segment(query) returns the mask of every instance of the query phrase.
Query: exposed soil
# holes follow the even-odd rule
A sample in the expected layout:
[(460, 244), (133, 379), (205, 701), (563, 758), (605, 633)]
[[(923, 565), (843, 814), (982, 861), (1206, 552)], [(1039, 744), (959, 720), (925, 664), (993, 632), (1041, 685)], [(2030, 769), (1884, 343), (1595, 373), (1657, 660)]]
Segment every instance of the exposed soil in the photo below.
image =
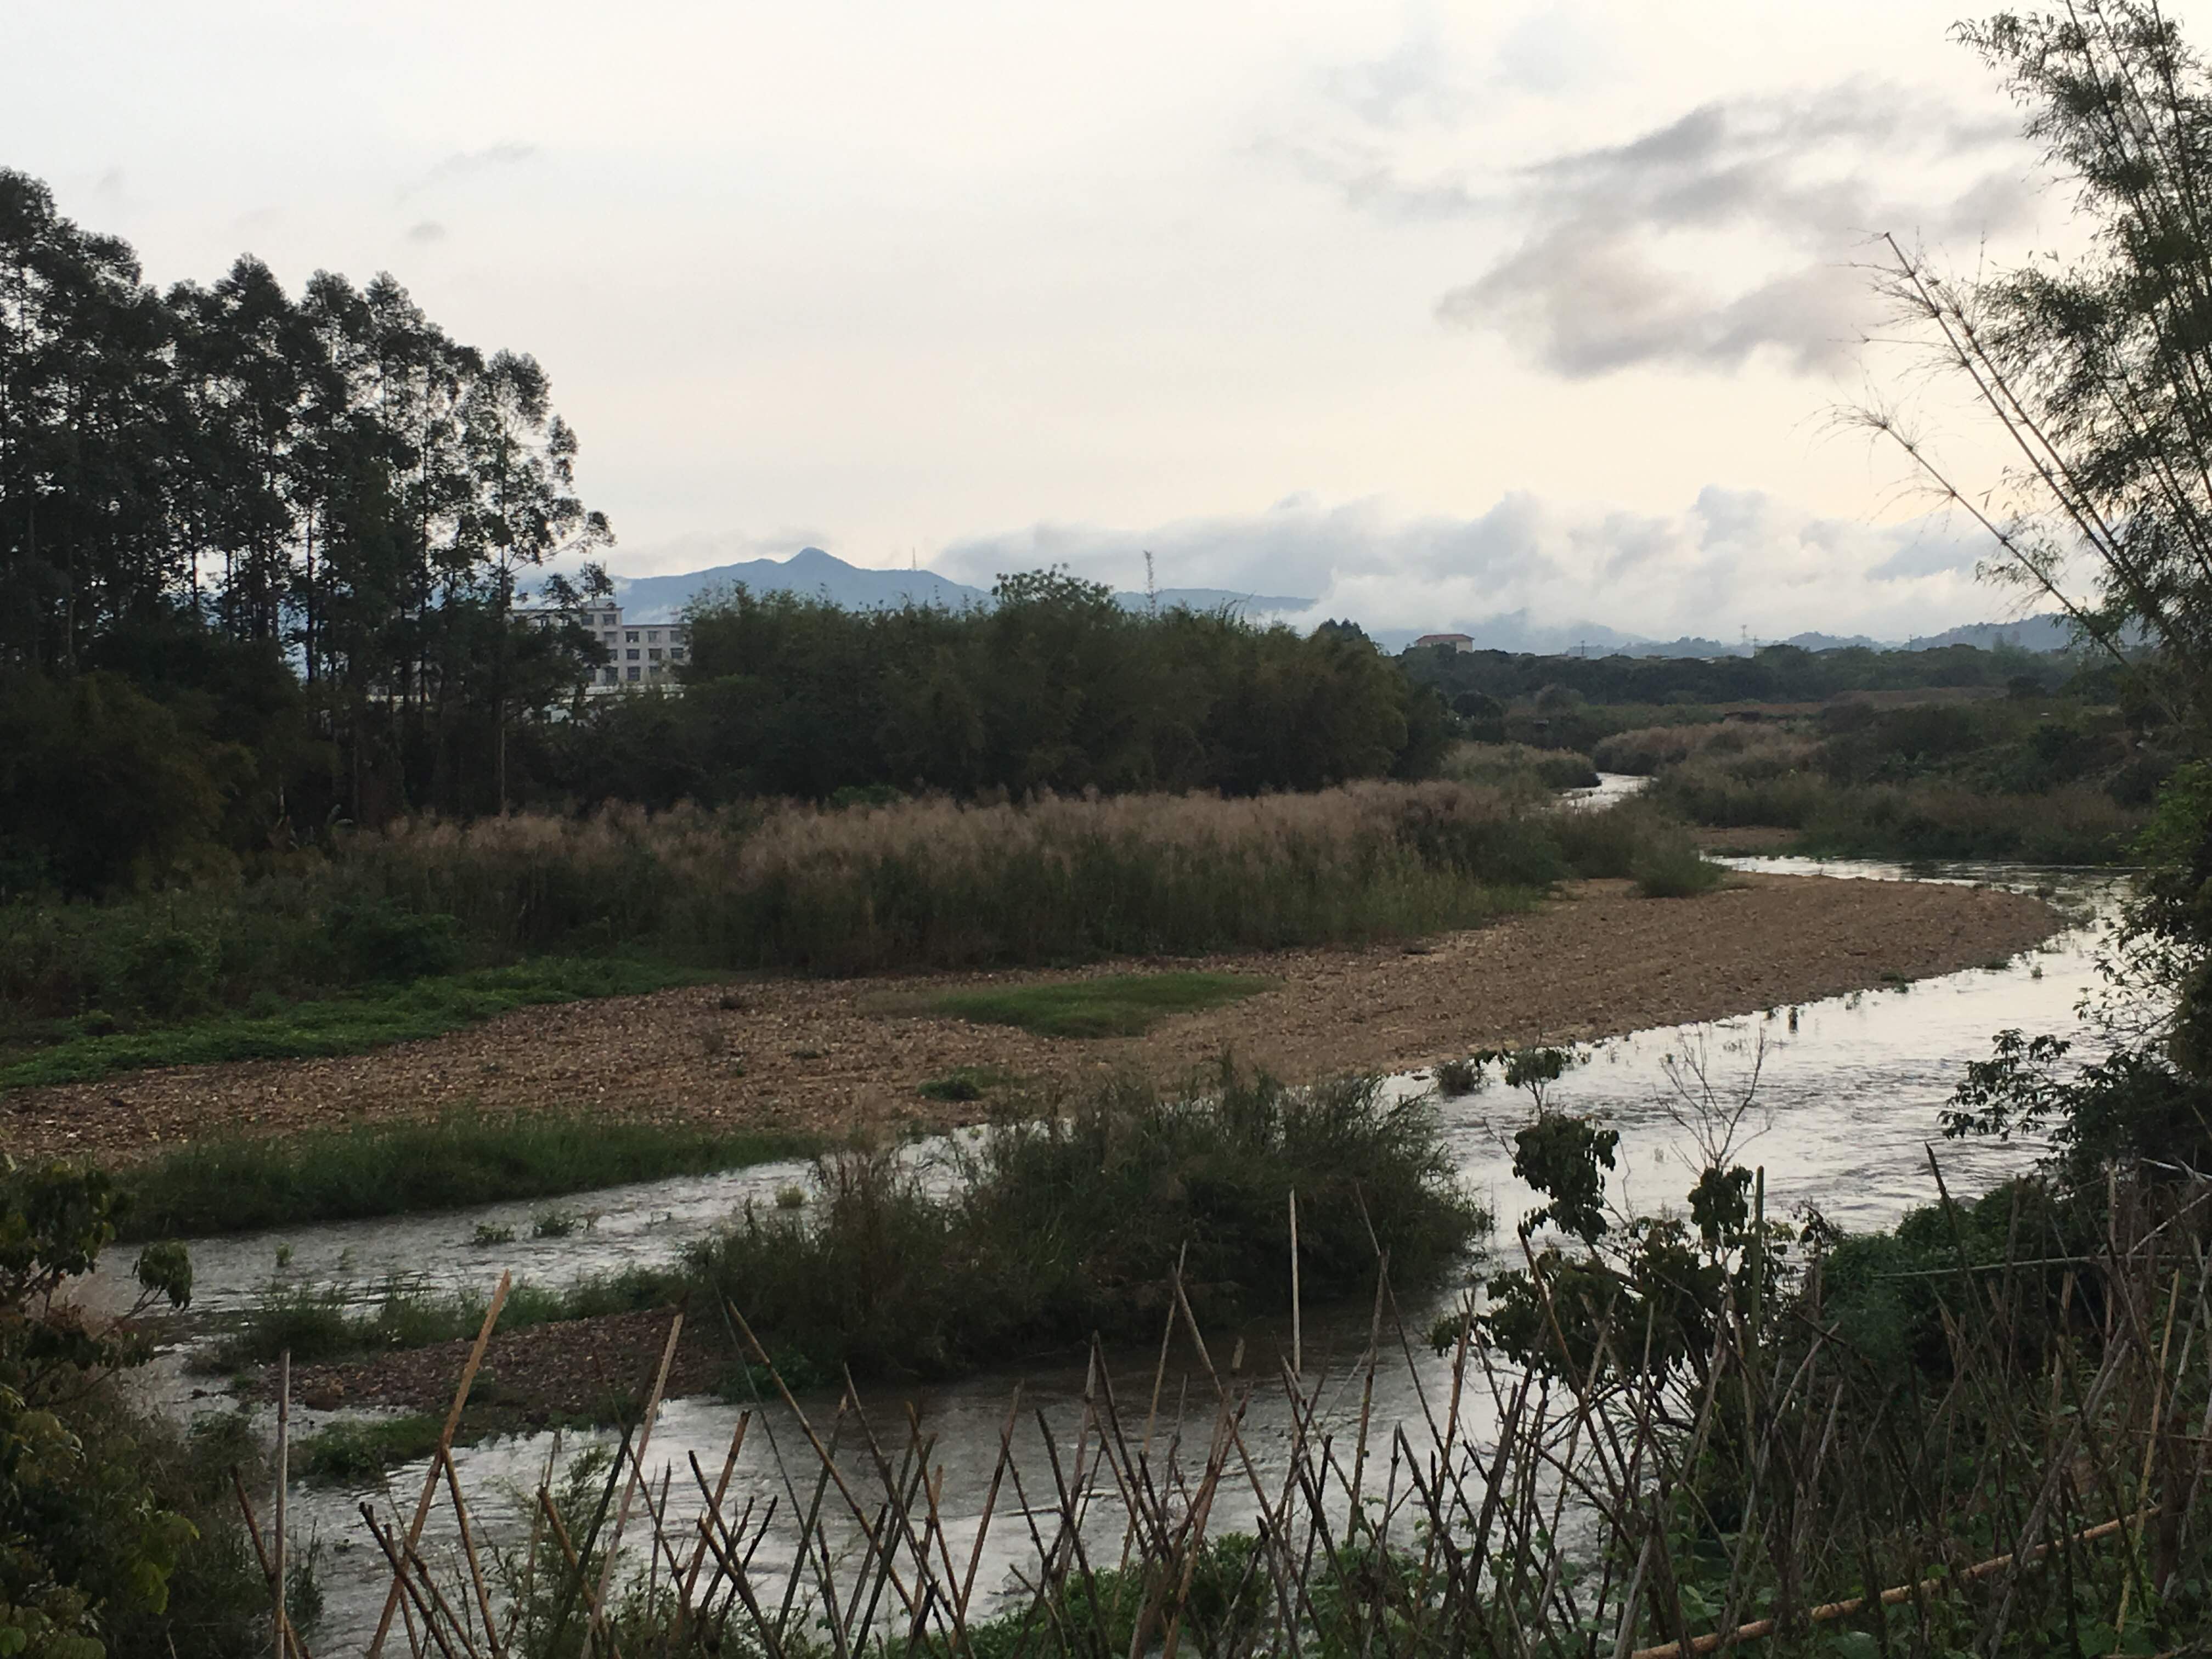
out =
[[(1304, 950), (1170, 964), (1256, 970), (1278, 981), (1277, 988), (1224, 1007), (1173, 1017), (1143, 1038), (1054, 1039), (915, 1012), (928, 993), (966, 984), (1076, 977), (1073, 973), (815, 980), (766, 978), (520, 1011), (467, 1031), (347, 1058), (186, 1066), (82, 1085), (19, 1091), (0, 1099), (0, 1151), (128, 1159), (210, 1133), (270, 1133), (427, 1115), (468, 1103), (490, 1111), (583, 1107), (637, 1118), (823, 1131), (981, 1115), (989, 1106), (950, 1107), (921, 1097), (918, 1085), (963, 1066), (992, 1066), (1042, 1083), (1071, 1083), (1123, 1071), (1182, 1075), (1229, 1050), (1291, 1081), (1363, 1069), (1407, 1069), (1484, 1048), (1595, 1038), (1649, 1027), (1729, 1016), (1982, 964), (2035, 945), (2062, 926), (2051, 907), (2023, 895), (1949, 885), (1756, 875), (1697, 899), (1642, 900), (1623, 882), (1579, 883), (1535, 912), (1417, 945)], [(1170, 963), (1095, 963), (1085, 975)]]
[[(663, 1309), (532, 1326), (495, 1335), (472, 1389), (467, 1427), (481, 1431), (544, 1425), (552, 1419), (637, 1413), (650, 1391), (673, 1311)], [(356, 1358), (293, 1367), (294, 1398), (318, 1410), (374, 1407), (442, 1414), (449, 1407), (474, 1339), (459, 1340)], [(735, 1348), (717, 1322), (711, 1328), (688, 1319), (665, 1387), (670, 1399), (711, 1391), (735, 1364)], [(274, 1395), (272, 1367), (256, 1378), (256, 1392)]]

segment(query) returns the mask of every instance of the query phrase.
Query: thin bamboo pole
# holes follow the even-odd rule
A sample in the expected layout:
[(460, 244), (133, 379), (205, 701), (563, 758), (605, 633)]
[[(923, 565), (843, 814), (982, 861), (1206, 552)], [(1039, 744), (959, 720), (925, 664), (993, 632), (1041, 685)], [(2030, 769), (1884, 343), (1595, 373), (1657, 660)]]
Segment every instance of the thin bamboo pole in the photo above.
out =
[[(405, 1535), (405, 1547), (410, 1550), (416, 1544), (434, 1500), (444, 1458), (449, 1451), (470, 1392), (511, 1285), (511, 1274), (503, 1272), (465, 1364), (424, 1484), (422, 1492)], [(392, 1622), (397, 1613), (404, 1588), (397, 1577), (386, 1598), (374, 1636), (367, 1651), (366, 1659), (380, 1659)]]
[[(1820, 1624), (1849, 1616), (1878, 1602), (1883, 1606), (1895, 1606), (1919, 1595), (1936, 1595), (1952, 1583), (1970, 1582), (2011, 1567), (2015, 1554), (2009, 1553), (1966, 1567), (1952, 1578), (1932, 1577), (1882, 1590), (1878, 1597), (1861, 1596), (1815, 1607), (1805, 1616), (1809, 1624)], [(1731, 1632), (1711, 1632), (1684, 1644), (1680, 1641), (1636, 1650), (1629, 1659), (1684, 1659), (1685, 1654), (1701, 1655), (1743, 1642), (1764, 1638), (1776, 1632), (1779, 1620), (1770, 1618), (1740, 1626)], [(2054, 1547), (2094, 1542), (2142, 1523), (2158, 1512), (2154, 1506), (2134, 1516), (2103, 1522), (2051, 1543), (2040, 1544), (2024, 1553), (2023, 1565), (2031, 1565)]]

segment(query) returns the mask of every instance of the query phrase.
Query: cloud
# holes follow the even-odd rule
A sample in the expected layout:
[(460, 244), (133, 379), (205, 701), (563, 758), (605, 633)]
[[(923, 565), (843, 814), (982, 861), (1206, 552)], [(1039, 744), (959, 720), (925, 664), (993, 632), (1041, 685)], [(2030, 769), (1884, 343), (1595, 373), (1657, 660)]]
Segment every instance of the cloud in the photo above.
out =
[[(1447, 158), (1496, 145), (1441, 126), (1455, 84), (1447, 56), (1417, 30), (1395, 53), (1330, 79), (1335, 119), (1273, 149), (1358, 212), (1406, 223), (1465, 219), (1491, 232), (1500, 251), (1480, 272), (1441, 295), (1435, 313), (1447, 326), (1501, 332), (1545, 368), (1575, 380), (1655, 363), (1704, 371), (1730, 370), (1765, 351), (1796, 373), (1831, 372), (1854, 354), (1871, 319), (1872, 295), (1857, 265), (1871, 237), (1887, 230), (1936, 243), (2008, 233), (2028, 217), (2028, 154), (2009, 116), (1987, 116), (1927, 92), (1859, 77), (1805, 93), (1739, 95), (1708, 100), (1620, 143), (1556, 154), (1514, 167), (1453, 165)], [(1498, 74), (1536, 47), (1515, 37), (1497, 61)], [(1512, 91), (1544, 92), (1544, 76), (1531, 69)], [(1407, 130), (1421, 116), (1437, 118), (1419, 133)]]
[(473, 150), (456, 152), (443, 158), (401, 192), (401, 200), (441, 184), (490, 170), (520, 165), (538, 156), (538, 145), (521, 141), (503, 141)]
[[(1754, 97), (1711, 101), (1622, 144), (1562, 155), (1521, 170), (1517, 208), (1528, 228), (1522, 242), (1474, 280), (1443, 295), (1437, 312), (1448, 325), (1504, 330), (1553, 371), (1577, 379), (1648, 363), (1731, 369), (1765, 347), (1800, 373), (1833, 369), (1856, 349), (1867, 315), (1869, 289), (1851, 264), (1856, 245), (1886, 229), (1941, 240), (2008, 230), (2022, 221), (2029, 204), (2009, 129), (1905, 88), (1854, 80), (1806, 98)], [(1894, 173), (1915, 160), (1923, 193), (1913, 200), (1887, 191), (1869, 177), (1869, 161)], [(1686, 241), (1698, 258), (1668, 259), (1669, 244)]]
[(1054, 523), (953, 543), (930, 562), (940, 574), (982, 586), (1000, 573), (1057, 564), (1124, 590), (1143, 586), (1143, 551), (1153, 551), (1160, 585), (1308, 597), (1316, 602), (1304, 620), (1348, 614), (1372, 629), (1517, 630), (1516, 638), (1572, 638), (1576, 629), (1607, 629), (1634, 636), (1781, 637), (1808, 631), (1899, 639), (2005, 614), (2011, 598), (1979, 586), (1972, 573), (1988, 545), (1972, 526), (1939, 514), (1885, 526), (1814, 514), (1765, 492), (1707, 486), (1681, 511), (1654, 514), (1559, 502), (1516, 491), (1474, 517), (1400, 515), (1374, 497), (1327, 505), (1300, 495), (1258, 514), (1185, 520), (1130, 532)]
[[(1444, 295), (1437, 309), (1447, 324), (1508, 331), (1547, 368), (1576, 379), (1654, 362), (1708, 369), (1735, 368), (1765, 347), (1800, 373), (1836, 368), (1856, 349), (1868, 312), (1868, 285), (1850, 264), (1854, 244), (1893, 228), (1942, 238), (2006, 229), (2020, 219), (2027, 200), (2013, 172), (1986, 169), (1930, 207), (1887, 198), (1853, 161), (1825, 155), (1838, 148), (1859, 157), (1910, 136), (1947, 161), (1984, 151), (1999, 136), (1893, 89), (1852, 83), (1802, 105), (1769, 98), (1710, 104), (1624, 145), (1560, 157), (1528, 170), (1525, 201), (1533, 225), (1525, 240), (1474, 281)], [(1688, 236), (1731, 238), (1776, 249), (1780, 269), (1758, 270), (1756, 248), (1743, 246), (1690, 268), (1662, 258), (1667, 241)]]
[(407, 240), (418, 245), (428, 245), (445, 240), (448, 234), (446, 227), (437, 221), (425, 220), (412, 225), (406, 233)]

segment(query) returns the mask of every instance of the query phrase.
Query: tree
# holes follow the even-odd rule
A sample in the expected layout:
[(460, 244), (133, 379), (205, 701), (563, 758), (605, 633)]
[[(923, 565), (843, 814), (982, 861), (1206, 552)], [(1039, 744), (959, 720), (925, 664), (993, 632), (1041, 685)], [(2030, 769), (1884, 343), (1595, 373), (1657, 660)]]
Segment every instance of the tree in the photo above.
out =
[[(1927, 254), (1888, 236), (1879, 283), (1944, 373), (1968, 388), (2014, 458), (1990, 491), (1948, 469), (1930, 443), (1887, 406), (1854, 410), (1855, 417), (1893, 440), (1937, 493), (1983, 523), (1997, 548), (1989, 569), (2060, 605), (2087, 640), (2155, 684), (2170, 710), (2201, 723), (2212, 688), (2212, 78), (2154, 0), (2084, 0), (2058, 14), (1997, 15), (1956, 32), (1999, 73), (2027, 113), (2025, 130), (2075, 192), (2076, 213), (2090, 231), (2089, 252), (2072, 260), (2044, 259), (1972, 278), (1948, 275)], [(2157, 647), (2143, 657), (2127, 650), (2137, 640)]]
[(2051, 1123), (2076, 1185), (2099, 1158), (2160, 1151), (2163, 1167), (2203, 1165), (2212, 1108), (2212, 784), (2202, 761), (2212, 719), (2212, 76), (2153, 0), (2082, 0), (2057, 14), (1998, 15), (1957, 31), (2004, 79), (2051, 166), (2074, 189), (2088, 252), (1972, 277), (1953, 276), (1892, 236), (1881, 284), (1946, 374), (1969, 389), (2013, 457), (1990, 489), (1954, 471), (1889, 408), (1859, 410), (1856, 417), (1895, 441), (1935, 490), (1985, 526), (1997, 550), (1987, 569), (2057, 602), (2122, 674), (2124, 699), (2156, 706), (2183, 755), (2200, 757), (2166, 783), (2141, 851), (2147, 866), (2109, 971), (2124, 996), (2110, 1008), (2113, 1056), (2077, 1076), (2053, 1073), (2063, 1048), (2008, 1032), (1960, 1091), (1951, 1131), (1991, 1133)]

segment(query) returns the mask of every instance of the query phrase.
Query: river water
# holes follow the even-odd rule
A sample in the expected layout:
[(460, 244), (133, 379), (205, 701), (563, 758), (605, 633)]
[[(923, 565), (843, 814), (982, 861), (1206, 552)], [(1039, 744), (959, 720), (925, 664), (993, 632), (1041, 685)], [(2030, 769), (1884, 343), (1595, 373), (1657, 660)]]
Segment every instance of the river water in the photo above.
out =
[[(1810, 1205), (1847, 1230), (1881, 1227), (1933, 1197), (1930, 1146), (1954, 1194), (1982, 1192), (2038, 1155), (2034, 1144), (1942, 1141), (1937, 1119), (1966, 1061), (1986, 1055), (1992, 1034), (2008, 1026), (2092, 1041), (2076, 1007), (2096, 987), (2095, 955), (2112, 922), (2123, 879), (2106, 873), (1977, 865), (1915, 866), (1745, 858), (1737, 868), (1866, 879), (1977, 882), (2043, 892), (2074, 919), (2069, 930), (2021, 956), (1950, 975), (1698, 1025), (1646, 1030), (1589, 1047), (1548, 1091), (1553, 1105), (1602, 1116), (1621, 1136), (1609, 1200), (1626, 1211), (1676, 1206), (1701, 1164), (1697, 1140), (1733, 1119), (1732, 1160), (1764, 1169), (1770, 1216)], [(270, 1282), (343, 1285), (366, 1299), (395, 1283), (488, 1290), (502, 1269), (545, 1285), (669, 1256), (725, 1219), (733, 1206), (806, 1179), (804, 1166), (787, 1164), (611, 1189), (575, 1199), (206, 1241), (194, 1244), (197, 1314), (234, 1313)], [(875, 1390), (864, 1403), (887, 1439), (902, 1443), (908, 1406), (945, 1472), (940, 1504), (955, 1555), (963, 1560), (989, 1486), (1014, 1384), (1024, 1388), (1015, 1446), (1025, 1468), (1046, 1468), (1046, 1429), (1066, 1457), (1083, 1407), (1085, 1367), (1066, 1364), (972, 1377), (945, 1386)], [(319, 1651), (349, 1651), (374, 1620), (388, 1576), (356, 1513), (368, 1492), (301, 1486), (290, 1496), (296, 1536), (327, 1546), (319, 1571), (328, 1610)], [(1438, 1104), (1463, 1176), (1496, 1215), (1500, 1240), (1536, 1199), (1510, 1175), (1510, 1137), (1534, 1105), (1491, 1074), (1480, 1091)], [(684, 1526), (698, 1510), (687, 1454), (713, 1475), (721, 1466), (738, 1409), (713, 1398), (670, 1402), (653, 1429), (647, 1468), (672, 1469), (671, 1516)], [(479, 1445), (457, 1457), (479, 1528), (511, 1540), (528, 1524), (515, 1494), (535, 1488), (548, 1456), (550, 1436)], [(1322, 1425), (1356, 1437), (1370, 1327), (1364, 1310), (1315, 1313), (1304, 1333), (1308, 1380), (1322, 1376)], [(1451, 1372), (1418, 1340), (1437, 1307), (1404, 1310), (1414, 1340), (1372, 1376), (1373, 1441), (1444, 1412)], [(793, 1503), (784, 1474), (808, 1463), (795, 1424), (780, 1406), (759, 1413), (732, 1482), (738, 1501)], [(1290, 1417), (1281, 1389), (1261, 1384), (1248, 1410), (1246, 1436), (1263, 1475), (1279, 1471), (1287, 1455)], [(1212, 1413), (1213, 1384), (1188, 1352), (1170, 1362), (1165, 1399), (1187, 1401), (1200, 1442)], [(984, 1554), (981, 1585), (1000, 1584), (1030, 1547), (1025, 1529), (998, 1526)], [(1124, 1412), (1152, 1394), (1155, 1356), (1132, 1353), (1111, 1362)], [(1248, 1376), (1273, 1376), (1287, 1332), (1267, 1325), (1243, 1333)], [(157, 1368), (151, 1386), (183, 1410), (228, 1402), (193, 1400), (179, 1350)], [(565, 1237), (532, 1238), (532, 1218), (553, 1207), (589, 1218)], [(429, 1556), (457, 1547), (442, 1507), (426, 1534)], [(1489, 1396), (1470, 1391), (1460, 1408), (1474, 1434), (1485, 1431)], [(427, 1472), (420, 1464), (392, 1471), (390, 1490), (413, 1498)], [(839, 1457), (856, 1485), (876, 1486), (871, 1462), (849, 1447)], [(770, 1534), (755, 1571), (775, 1571), (790, 1548)], [(1111, 1550), (1122, 1521), (1100, 1506), (1096, 1541)], [(1426, 1072), (1390, 1078), (1395, 1094), (1434, 1089)], [(514, 1231), (512, 1243), (477, 1245), (479, 1230)], [(1229, 1499), (1216, 1514), (1217, 1528), (1247, 1519)], [(568, 1435), (565, 1455), (608, 1437)], [(318, 1414), (295, 1409), (300, 1432), (316, 1426)], [(801, 1401), (825, 1417), (835, 1400)]]

